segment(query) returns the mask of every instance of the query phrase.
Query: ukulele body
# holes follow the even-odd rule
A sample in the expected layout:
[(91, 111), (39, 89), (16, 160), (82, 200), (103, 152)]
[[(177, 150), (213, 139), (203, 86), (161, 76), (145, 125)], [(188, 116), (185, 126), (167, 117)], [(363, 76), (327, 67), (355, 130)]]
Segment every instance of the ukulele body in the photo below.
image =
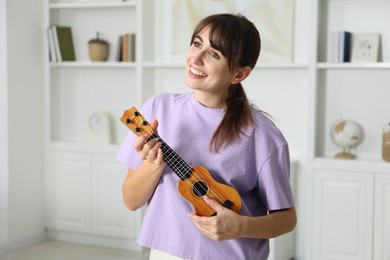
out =
[(192, 175), (187, 179), (178, 181), (178, 190), (181, 195), (192, 204), (194, 208), (197, 215), (206, 216), (212, 216), (216, 215), (215, 210), (210, 207), (202, 198), (204, 196), (214, 200), (223, 206), (232, 210), (239, 214), (242, 204), (240, 196), (238, 192), (233, 188), (227, 185), (219, 183), (213, 179), (209, 171), (205, 168), (201, 166), (192, 167), (193, 171)]

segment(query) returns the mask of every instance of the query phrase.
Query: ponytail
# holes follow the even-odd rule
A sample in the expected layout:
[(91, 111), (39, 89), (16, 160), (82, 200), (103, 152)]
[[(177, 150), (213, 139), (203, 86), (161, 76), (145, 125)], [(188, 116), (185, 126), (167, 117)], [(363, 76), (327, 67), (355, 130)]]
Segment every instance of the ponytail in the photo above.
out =
[(226, 101), (227, 109), (223, 118), (220, 124), (213, 135), (209, 145), (209, 150), (218, 153), (220, 149), (224, 147), (234, 143), (240, 136), (240, 135), (245, 134), (246, 129), (254, 124), (254, 120), (251, 113), (251, 106), (244, 90), (241, 83), (236, 84), (229, 85), (228, 96)]

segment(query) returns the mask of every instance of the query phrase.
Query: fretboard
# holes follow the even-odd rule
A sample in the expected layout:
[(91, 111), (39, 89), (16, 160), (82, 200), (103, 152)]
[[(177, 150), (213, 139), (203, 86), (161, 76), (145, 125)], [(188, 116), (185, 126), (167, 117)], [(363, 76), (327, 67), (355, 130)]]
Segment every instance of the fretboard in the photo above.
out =
[(189, 178), (192, 174), (192, 170), (191, 166), (186, 163), (170, 146), (155, 133), (153, 135), (149, 137), (148, 141), (152, 139), (157, 138), (161, 144), (161, 148), (163, 152), (163, 156), (164, 160), (168, 165), (181, 180), (184, 180)]

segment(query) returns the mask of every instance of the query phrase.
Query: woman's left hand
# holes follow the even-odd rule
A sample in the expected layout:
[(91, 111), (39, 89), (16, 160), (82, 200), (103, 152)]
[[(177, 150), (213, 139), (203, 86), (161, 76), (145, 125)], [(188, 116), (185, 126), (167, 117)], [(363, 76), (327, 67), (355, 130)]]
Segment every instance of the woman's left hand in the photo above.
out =
[(238, 219), (240, 215), (231, 210), (224, 207), (215, 201), (204, 196), (204, 201), (217, 212), (216, 216), (209, 217), (199, 216), (193, 212), (188, 214), (188, 215), (195, 225), (200, 231), (201, 233), (214, 240), (219, 241), (236, 238), (239, 236), (240, 227), (240, 223)]

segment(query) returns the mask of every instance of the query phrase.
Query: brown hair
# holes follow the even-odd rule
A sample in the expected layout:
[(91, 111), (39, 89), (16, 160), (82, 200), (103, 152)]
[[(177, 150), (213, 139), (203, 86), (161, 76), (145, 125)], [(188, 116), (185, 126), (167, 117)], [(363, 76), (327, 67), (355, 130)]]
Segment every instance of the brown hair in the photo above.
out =
[[(209, 40), (211, 46), (221, 52), (228, 61), (230, 72), (238, 68), (248, 66), (253, 69), (260, 54), (261, 42), (259, 33), (253, 23), (243, 16), (239, 14), (235, 15), (231, 14), (216, 14), (207, 17), (200, 21), (193, 33), (191, 40), (191, 45), (197, 35), (206, 27), (210, 27)], [(226, 101), (227, 109), (223, 119), (213, 135), (209, 145), (211, 151), (217, 152), (223, 147), (232, 144), (239, 138), (241, 134), (245, 134), (245, 129), (255, 123), (251, 113), (251, 105), (241, 84), (241, 83), (229, 85), (228, 96)]]

